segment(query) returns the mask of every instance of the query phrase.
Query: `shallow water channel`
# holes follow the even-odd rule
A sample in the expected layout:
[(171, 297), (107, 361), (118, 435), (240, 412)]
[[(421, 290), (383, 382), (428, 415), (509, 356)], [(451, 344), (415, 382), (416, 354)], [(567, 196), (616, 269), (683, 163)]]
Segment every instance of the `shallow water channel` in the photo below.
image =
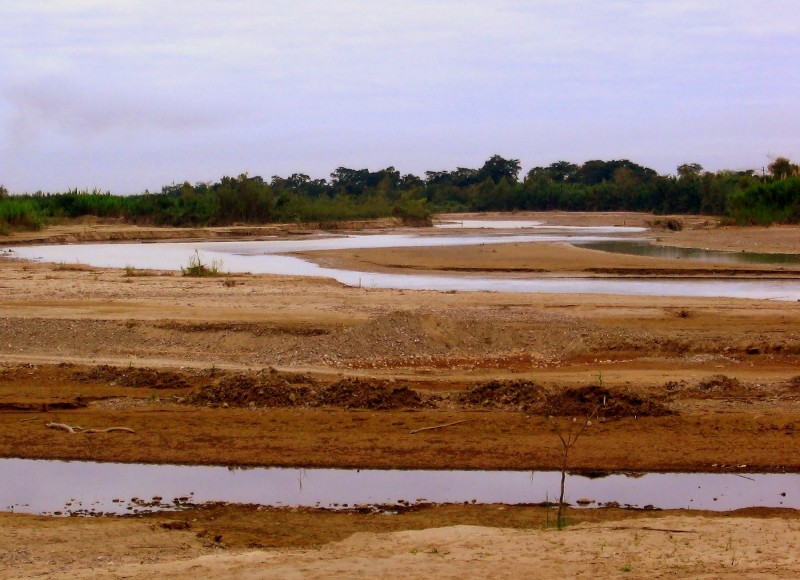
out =
[[(461, 503), (465, 502), (519, 504), (552, 501), (558, 497), (560, 472), (405, 470), (374, 470), (259, 468), (238, 469), (225, 467), (77, 462), (13, 459), (0, 459), (0, 509), (15, 512), (56, 515), (115, 513), (177, 509), (186, 504), (219, 501), (270, 506), (352, 507), (358, 505), (393, 505), (399, 502)], [(754, 506), (800, 508), (800, 474), (713, 474), (709, 473), (677, 474), (613, 474), (602, 477), (588, 477), (570, 474), (567, 479), (567, 501), (574, 504), (580, 498), (590, 498), (594, 507), (617, 501), (621, 506), (702, 509), (722, 511)]]
[(596, 241), (573, 244), (579, 247), (615, 253), (640, 256), (723, 264), (748, 265), (771, 265), (775, 266), (800, 264), (800, 255), (792, 254), (777, 254), (746, 252), (731, 252), (719, 251), (696, 248), (686, 248), (656, 245), (639, 241), (622, 240), (614, 241)]
[[(655, 296), (718, 297), (763, 299), (790, 301), (800, 300), (800, 281), (789, 279), (688, 279), (574, 278), (496, 275), (452, 275), (373, 273), (324, 267), (291, 254), (304, 251), (372, 248), (451, 246), (529, 242), (565, 242), (577, 245), (626, 243), (625, 248), (650, 246), (648, 238), (634, 237), (644, 229), (631, 227), (586, 227), (536, 226), (526, 223), (525, 228), (502, 230), (478, 234), (467, 231), (435, 235), (411, 234), (388, 234), (333, 236), (316, 236), (300, 239), (232, 242), (92, 244), (29, 246), (13, 248), (10, 255), (22, 258), (61, 263), (79, 263), (101, 267), (179, 270), (196, 252), (204, 263), (221, 261), (223, 271), (326, 277), (351, 286), (413, 290), (615, 294)], [(607, 251), (617, 251), (614, 246), (607, 246)], [(729, 257), (737, 254), (714, 252)], [(710, 259), (707, 251), (703, 259)]]

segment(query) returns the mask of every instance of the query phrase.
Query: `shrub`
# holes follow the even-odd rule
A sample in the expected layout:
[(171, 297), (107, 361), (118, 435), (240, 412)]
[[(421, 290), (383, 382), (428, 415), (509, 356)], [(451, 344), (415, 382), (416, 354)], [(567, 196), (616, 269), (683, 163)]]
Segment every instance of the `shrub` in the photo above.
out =
[(222, 260), (215, 259), (208, 265), (203, 263), (197, 250), (196, 250), (194, 255), (190, 256), (187, 267), (181, 269), (183, 276), (198, 277), (214, 277), (223, 275), (222, 268), (223, 264)]

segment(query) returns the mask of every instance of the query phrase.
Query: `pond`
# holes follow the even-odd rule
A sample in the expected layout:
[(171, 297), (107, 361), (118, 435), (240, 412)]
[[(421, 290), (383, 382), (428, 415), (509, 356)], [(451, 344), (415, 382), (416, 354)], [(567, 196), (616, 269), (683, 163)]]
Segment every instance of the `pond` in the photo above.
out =
[[(352, 507), (356, 505), (393, 505), (400, 501), (410, 502), (459, 503), (464, 502), (518, 504), (554, 501), (559, 494), (560, 472), (484, 471), (255, 468), (242, 469), (212, 466), (130, 464), (12, 459), (0, 459), (0, 510), (41, 514), (127, 513), (178, 508), (184, 504), (219, 501), (270, 506)], [(636, 473), (592, 477), (570, 474), (567, 479), (567, 501), (573, 503), (582, 498), (593, 499), (592, 507), (614, 502), (624, 506), (672, 509), (686, 508), (724, 511), (754, 506), (800, 508), (800, 474), (676, 473)]]

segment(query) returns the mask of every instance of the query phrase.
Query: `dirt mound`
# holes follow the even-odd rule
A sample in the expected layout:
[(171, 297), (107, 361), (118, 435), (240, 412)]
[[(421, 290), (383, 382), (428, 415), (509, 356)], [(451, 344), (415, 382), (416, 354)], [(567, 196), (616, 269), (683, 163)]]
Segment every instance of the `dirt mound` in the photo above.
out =
[(314, 392), (307, 386), (291, 384), (283, 378), (275, 374), (235, 375), (223, 379), (214, 385), (207, 385), (191, 393), (186, 399), (186, 403), (213, 406), (231, 406), (244, 407), (248, 406), (269, 407), (285, 407), (304, 406), (309, 404), (313, 398)]
[(185, 399), (185, 403), (215, 406), (297, 407), (326, 406), (379, 410), (422, 407), (425, 403), (421, 395), (416, 391), (404, 386), (395, 386), (386, 382), (367, 381), (358, 379), (344, 379), (326, 387), (320, 388), (297, 383), (297, 377), (289, 377), (291, 381), (277, 373), (260, 373), (256, 375), (236, 375), (224, 378), (214, 385), (208, 385), (194, 391)]
[(661, 416), (673, 413), (663, 403), (649, 396), (619, 391), (610, 391), (602, 387), (594, 385), (563, 390), (547, 389), (532, 381), (517, 380), (513, 381), (491, 381), (476, 387), (459, 395), (457, 401), (463, 405), (512, 410), (519, 410), (531, 414), (561, 416), (588, 416), (596, 410), (599, 417), (613, 418), (631, 416)]
[(126, 387), (158, 389), (178, 389), (187, 388), (191, 386), (180, 374), (169, 371), (156, 370), (151, 368), (125, 367), (114, 367), (106, 365), (101, 365), (85, 371), (77, 371), (71, 374), (70, 378), (83, 383), (104, 383)]
[[(489, 317), (484, 309), (464, 309), (452, 314), (423, 308), (409, 311), (392, 311), (378, 314), (365, 321), (354, 324), (319, 340), (315, 345), (304, 344), (303, 348), (321, 358), (328, 364), (351, 365), (367, 368), (387, 368), (397, 366), (418, 365), (433, 361), (471, 358), (478, 362), (493, 357), (520, 355), (520, 344), (526, 344), (525, 354), (535, 353), (542, 358), (558, 355), (561, 342), (560, 330), (552, 330), (551, 317), (521, 309), (493, 312)], [(558, 343), (555, 348), (543, 339), (532, 345), (528, 324), (549, 326), (549, 340)]]
[(546, 399), (546, 392), (534, 382), (521, 380), (505, 381), (495, 380), (477, 386), (459, 395), (458, 402), (464, 405), (527, 411), (539, 407)]
[(671, 217), (666, 218), (659, 218), (645, 223), (652, 229), (655, 230), (682, 231), (684, 228), (684, 222), (679, 219)]
[(718, 374), (701, 380), (692, 386), (684, 381), (679, 383), (671, 382), (666, 385), (667, 390), (673, 397), (698, 398), (703, 399), (707, 398), (746, 397), (756, 397), (764, 394), (760, 386), (743, 382), (736, 378), (722, 374)]
[(597, 385), (591, 385), (583, 387), (570, 388), (558, 393), (553, 393), (548, 396), (541, 409), (544, 414), (556, 416), (588, 416), (596, 410), (599, 417), (612, 418), (635, 416), (662, 416), (674, 413), (661, 402), (649, 396), (620, 391), (614, 392)]
[(293, 324), (284, 324), (241, 322), (199, 322), (193, 323), (178, 321), (165, 321), (154, 326), (155, 328), (186, 333), (225, 333), (229, 332), (250, 334), (256, 337), (275, 335), (319, 336), (331, 333), (330, 329), (301, 323)]
[(739, 379), (738, 379), (721, 374), (719, 374), (699, 382), (696, 387), (699, 391), (709, 392), (726, 393), (741, 390), (743, 385)]
[(786, 385), (791, 392), (800, 392), (800, 375), (791, 378), (787, 381)]
[(406, 386), (394, 386), (390, 384), (365, 381), (358, 379), (344, 379), (327, 387), (320, 392), (317, 400), (317, 404), (351, 408), (382, 410), (405, 408), (421, 408), (424, 404), (423, 398), (418, 392)]

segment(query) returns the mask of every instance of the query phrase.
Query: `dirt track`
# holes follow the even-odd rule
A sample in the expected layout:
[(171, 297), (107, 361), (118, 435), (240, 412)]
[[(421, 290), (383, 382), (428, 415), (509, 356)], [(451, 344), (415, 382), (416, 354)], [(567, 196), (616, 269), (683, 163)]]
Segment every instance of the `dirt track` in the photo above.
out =
[[(347, 288), (326, 280), (252, 275), (199, 279), (163, 272), (125, 272), (68, 265), (33, 264), (0, 257), (0, 456), (257, 465), (482, 468), (556, 468), (560, 449), (547, 420), (555, 401), (568, 401), (573, 388), (599, 387), (607, 401), (606, 419), (593, 426), (571, 456), (572, 467), (597, 470), (725, 470), (742, 464), (755, 471), (799, 471), (800, 399), (800, 304), (763, 301), (605, 296), (419, 292)], [(467, 258), (440, 251), (342, 253), (317, 259), (357, 262), (370, 268), (469, 269), (526, 268), (556, 275), (649, 270), (660, 276), (688, 268), (662, 260), (611, 257), (571, 250), (558, 246), (536, 247), (537, 264), (531, 265), (530, 247), (509, 245), (498, 253), (474, 252)], [(682, 232), (657, 234), (672, 245), (691, 243), (713, 248), (759, 243), (757, 250), (799, 251), (797, 229), (712, 230), (698, 220)], [(48, 419), (97, 429), (119, 424), (132, 427), (137, 433), (71, 434), (44, 428)], [(573, 215), (574, 223), (642, 224), (650, 215)], [(624, 398), (633, 395), (660, 404), (670, 413), (651, 417)], [(413, 429), (461, 420), (460, 426), (411, 435)], [(611, 413), (611, 399), (628, 404), (624, 413)], [(563, 414), (576, 414), (590, 407), (564, 407)], [(752, 269), (725, 275), (761, 276)], [(766, 274), (797, 276), (791, 269)], [(31, 519), (14, 523), (27, 531)], [(248, 396), (251, 385), (262, 393)]]

